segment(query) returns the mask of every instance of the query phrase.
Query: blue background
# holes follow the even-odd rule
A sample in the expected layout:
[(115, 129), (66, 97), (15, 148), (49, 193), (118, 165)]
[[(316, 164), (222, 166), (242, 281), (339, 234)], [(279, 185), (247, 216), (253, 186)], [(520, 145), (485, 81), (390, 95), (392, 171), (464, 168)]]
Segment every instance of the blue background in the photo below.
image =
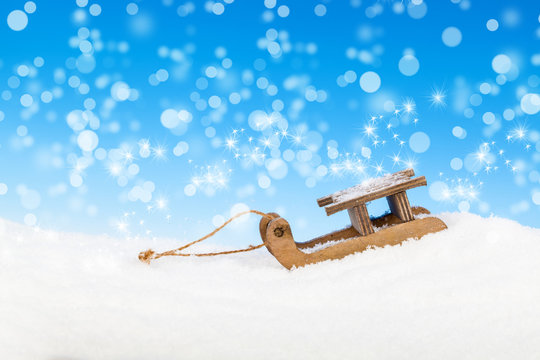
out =
[[(433, 212), (463, 211), (507, 217), (537, 228), (540, 214), (540, 137), (537, 113), (527, 114), (520, 105), (523, 95), (539, 93), (538, 62), (533, 59), (540, 40), (540, 5), (533, 1), (361, 1), (276, 1), (205, 2), (201, 1), (35, 1), (35, 12), (27, 11), (28, 25), (19, 32), (7, 25), (10, 12), (33, 6), (24, 1), (1, 2), (0, 11), (0, 182), (7, 190), (0, 198), (0, 216), (42, 228), (131, 236), (170, 236), (189, 240), (213, 228), (233, 213), (248, 207), (265, 211), (277, 211), (289, 220), (297, 237), (307, 238), (347, 225), (346, 213), (327, 218), (315, 199), (375, 176), (413, 166), (417, 174), (427, 176), (429, 186), (409, 191), (411, 203), (425, 206)], [(230, 244), (256, 242), (255, 216), (233, 227), (236, 236), (225, 241)], [(171, 130), (162, 125), (161, 116), (168, 109), (189, 111), (191, 121)], [(100, 121), (80, 129), (72, 129), (65, 120), (72, 111), (82, 111)], [(375, 93), (367, 93), (359, 84), (360, 75), (370, 71), (377, 73), (382, 83)], [(91, 130), (100, 140), (95, 150), (84, 152), (76, 141), (82, 130)], [(407, 53), (418, 59), (419, 69), (411, 76), (404, 75), (397, 64)], [(450, 26), (459, 29), (463, 39), (453, 48), (443, 43), (442, 32)], [(499, 53), (511, 58), (512, 70), (498, 75), (491, 63)], [(263, 111), (277, 122), (262, 131), (249, 122)], [(428, 150), (419, 152), (409, 138), (419, 131), (430, 137)], [(144, 186), (152, 190), (150, 199), (130, 199), (129, 193)], [(373, 215), (387, 210), (383, 200), (369, 205)], [(275, 33), (280, 51), (273, 55), (268, 49)], [(173, 153), (179, 141), (190, 146), (185, 154)], [(498, 21), (498, 29), (490, 32), (485, 25), (490, 18)], [(140, 153), (141, 140), (149, 142), (149, 157)], [(466, 136), (456, 137), (453, 131), (457, 125), (466, 131)], [(116, 149), (133, 154), (133, 158), (118, 158)], [(118, 95), (117, 86), (129, 92), (130, 100)], [(79, 44), (88, 39), (91, 49), (84, 53)], [(51, 102), (42, 100), (46, 90), (54, 94)], [(110, 174), (112, 165), (120, 167), (121, 175)], [(279, 15), (281, 5), (289, 9), (288, 17)], [(462, 167), (449, 165), (456, 158), (465, 162)], [(20, 100), (25, 94), (32, 96), (32, 105)], [(347, 71), (352, 82), (343, 86), (343, 76)], [(126, 173), (133, 163), (139, 168), (137, 173)], [(487, 112), (494, 114), (494, 121), (483, 121)], [(242, 98), (239, 103), (230, 100), (233, 92)], [(371, 136), (366, 131), (366, 126), (377, 128)], [(362, 164), (363, 171), (346, 168)], [(278, 133), (268, 146), (263, 141)], [(487, 160), (480, 161), (477, 154), (484, 153)], [(159, 69), (163, 81), (155, 80)], [(85, 68), (85, 60), (96, 65)], [(88, 164), (76, 168), (76, 161)]]

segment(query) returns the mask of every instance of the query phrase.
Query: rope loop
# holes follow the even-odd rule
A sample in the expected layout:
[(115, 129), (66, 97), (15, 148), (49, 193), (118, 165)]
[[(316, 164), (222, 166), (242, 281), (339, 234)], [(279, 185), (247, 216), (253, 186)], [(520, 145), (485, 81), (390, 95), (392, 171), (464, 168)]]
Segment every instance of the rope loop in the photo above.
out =
[(178, 248), (160, 253), (157, 253), (151, 249), (140, 252), (138, 256), (139, 260), (149, 265), (153, 259), (155, 260), (165, 256), (196, 256), (201, 257), (223, 255), (250, 251), (255, 250), (264, 246), (264, 243), (257, 245), (251, 245), (247, 248), (227, 251), (207, 253), (196, 253), (192, 254), (180, 252), (186, 249), (197, 243), (201, 242), (213, 236), (234, 220), (240, 217), (251, 213), (259, 215), (264, 218), (271, 220), (275, 218), (275, 216), (256, 210), (246, 210), (248, 211), (241, 212), (235, 215), (214, 230), (208, 234), (198, 239)]

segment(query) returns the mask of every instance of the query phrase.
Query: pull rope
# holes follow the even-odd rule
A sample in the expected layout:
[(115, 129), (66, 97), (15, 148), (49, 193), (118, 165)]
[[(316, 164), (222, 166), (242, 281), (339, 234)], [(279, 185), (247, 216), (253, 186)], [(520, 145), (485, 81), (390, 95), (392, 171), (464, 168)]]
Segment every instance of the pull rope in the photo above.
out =
[(156, 253), (151, 249), (146, 250), (139, 253), (138, 257), (140, 261), (145, 263), (150, 264), (152, 260), (155, 260), (165, 256), (196, 256), (200, 257), (209, 256), (213, 256), (245, 252), (251, 251), (263, 247), (264, 243), (255, 246), (251, 245), (247, 248), (227, 251), (206, 253), (194, 253), (196, 254), (181, 253), (181, 251), (207, 239), (213, 236), (234, 220), (244, 215), (252, 213), (259, 215), (264, 218), (271, 220), (275, 218), (274, 216), (255, 210), (246, 210), (248, 211), (241, 212), (235, 215), (213, 231), (206, 235), (198, 239), (178, 248), (160, 253)]

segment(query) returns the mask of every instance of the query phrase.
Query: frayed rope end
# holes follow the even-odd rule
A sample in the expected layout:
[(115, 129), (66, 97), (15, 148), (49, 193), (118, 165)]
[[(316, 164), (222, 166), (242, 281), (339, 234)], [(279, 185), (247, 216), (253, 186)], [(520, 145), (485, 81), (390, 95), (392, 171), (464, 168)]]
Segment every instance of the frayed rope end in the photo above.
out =
[(150, 265), (151, 261), (154, 257), (155, 252), (151, 249), (149, 249), (145, 251), (139, 253), (138, 257), (140, 261)]

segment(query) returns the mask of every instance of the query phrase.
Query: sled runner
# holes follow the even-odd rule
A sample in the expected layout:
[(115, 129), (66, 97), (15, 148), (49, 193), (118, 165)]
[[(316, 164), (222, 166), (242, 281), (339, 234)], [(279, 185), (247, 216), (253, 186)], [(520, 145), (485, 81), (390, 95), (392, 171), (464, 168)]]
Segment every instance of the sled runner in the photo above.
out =
[[(363, 251), (370, 247), (381, 247), (399, 244), (410, 238), (420, 238), (427, 234), (437, 232), (447, 228), (444, 222), (434, 217), (425, 217), (414, 219), (417, 215), (430, 213), (427, 209), (420, 207), (410, 207), (406, 191), (421, 186), (428, 185), (424, 176), (414, 178), (414, 169), (408, 169), (375, 179), (371, 179), (363, 183), (321, 198), (317, 200), (319, 206), (324, 207), (328, 216), (347, 209), (351, 222), (351, 226), (302, 243), (295, 242), (288, 222), (277, 214), (272, 213), (273, 219), (264, 216), (260, 223), (260, 234), (267, 249), (283, 266), (289, 269), (326, 260), (339, 259), (351, 254)], [(370, 218), (367, 210), (366, 203), (386, 196), (390, 209), (390, 213), (377, 218)], [(337, 243), (314, 252), (310, 253), (301, 250), (333, 241)]]

